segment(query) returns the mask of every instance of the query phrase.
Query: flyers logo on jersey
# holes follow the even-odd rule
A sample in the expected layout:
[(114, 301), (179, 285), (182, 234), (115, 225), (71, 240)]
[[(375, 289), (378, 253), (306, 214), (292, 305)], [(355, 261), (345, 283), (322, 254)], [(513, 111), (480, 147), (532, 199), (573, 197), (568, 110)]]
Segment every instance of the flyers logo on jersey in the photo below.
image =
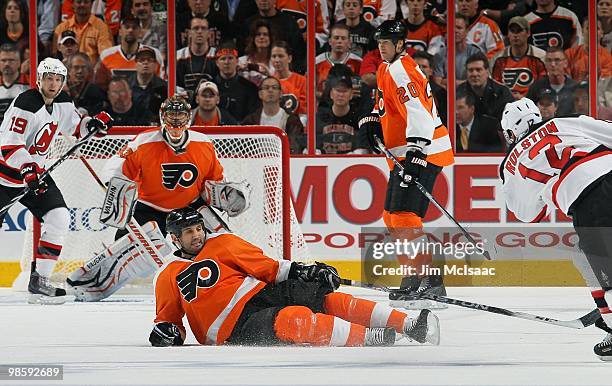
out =
[(219, 281), (220, 275), (220, 268), (214, 260), (207, 259), (190, 264), (189, 266), (176, 276), (177, 283), (181, 293), (186, 301), (189, 302), (193, 301), (197, 296), (197, 288), (211, 288)]
[(58, 123), (54, 122), (50, 122), (46, 124), (35, 134), (34, 143), (30, 151), (31, 154), (35, 153), (39, 155), (46, 155), (52, 142), (56, 132), (58, 128)]
[(503, 70), (502, 77), (503, 81), (505, 85), (512, 89), (516, 85), (524, 87), (530, 86), (534, 78), (532, 72), (529, 68), (508, 68)]
[(564, 40), (562, 35), (559, 32), (551, 31), (548, 32), (536, 33), (532, 34), (533, 43), (537, 47), (543, 49), (550, 47), (564, 47)]
[(169, 163), (167, 164), (161, 164), (162, 172), (162, 183), (164, 187), (170, 190), (174, 189), (179, 185), (185, 188), (189, 187), (197, 180), (198, 174), (198, 170), (196, 166), (190, 163)]
[(299, 104), (298, 98), (293, 94), (285, 94), (281, 96), (280, 100), (280, 104), (283, 109), (289, 113), (294, 113), (298, 110)]

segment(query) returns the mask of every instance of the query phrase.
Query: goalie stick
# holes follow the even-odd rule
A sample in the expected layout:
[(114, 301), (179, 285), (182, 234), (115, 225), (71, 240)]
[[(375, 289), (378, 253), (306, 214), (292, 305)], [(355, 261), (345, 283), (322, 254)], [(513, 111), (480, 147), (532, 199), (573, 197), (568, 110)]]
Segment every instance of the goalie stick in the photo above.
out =
[[(517, 312), (498, 307), (476, 303), (425, 293), (420, 297), (438, 302), (502, 315), (512, 317), (564, 327), (580, 329), (593, 325), (601, 316), (597, 308), (593, 310), (580, 318), (571, 320), (559, 320), (552, 318), (521, 312)], [(382, 285), (371, 284), (345, 279), (341, 279), (341, 284), (349, 286), (374, 289), (385, 292), (394, 292), (402, 290), (394, 290)]]
[[(75, 143), (69, 141), (72, 145), (70, 149), (65, 152), (62, 156), (44, 171), (39, 177), (40, 181), (44, 180), (48, 175), (62, 163), (72, 155), (80, 147), (84, 144), (96, 134), (97, 134), (98, 130), (92, 130), (80, 140)], [(30, 189), (27, 185), (18, 196), (15, 197), (4, 206), (0, 211), (0, 216), (4, 214), (18, 201), (28, 194)]]
[[(126, 228), (131, 235), (137, 240), (140, 245), (152, 258), (160, 268), (164, 263), (163, 257), (162, 257), (157, 249), (138, 223), (132, 218), (127, 224)], [(86, 159), (82, 156), (78, 157), (102, 190), (104, 191), (106, 188), (104, 184), (99, 177), (96, 172)], [(64, 136), (68, 143), (72, 143), (72, 139), (65, 135)]]
[[(477, 243), (471, 236), (464, 228), (431, 194), (416, 178), (413, 182), (421, 192), (431, 202), (455, 224), (461, 231), (469, 242), (476, 246)], [(404, 167), (400, 161), (389, 151), (379, 138), (375, 135), (374, 137), (378, 147), (385, 156), (393, 162), (398, 168), (402, 172), (404, 172)], [(484, 250), (482, 255), (488, 260), (492, 260), (488, 251)]]

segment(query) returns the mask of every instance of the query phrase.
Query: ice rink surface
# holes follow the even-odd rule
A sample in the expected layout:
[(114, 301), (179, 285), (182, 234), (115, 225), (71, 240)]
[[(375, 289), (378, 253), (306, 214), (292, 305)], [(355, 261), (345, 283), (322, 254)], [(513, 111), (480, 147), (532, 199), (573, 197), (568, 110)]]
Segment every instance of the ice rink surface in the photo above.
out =
[[(113, 297), (102, 303), (68, 303), (58, 306), (27, 305), (22, 296), (3, 288), (0, 292), (0, 364), (64, 364), (64, 380), (45, 383), (57, 385), (114, 385), (127, 384), (152, 385), (404, 385), (612, 385), (612, 363), (600, 362), (591, 349), (606, 334), (594, 327), (576, 330), (452, 306), (437, 312), (441, 323), (441, 346), (417, 346), (404, 340), (392, 347), (338, 348), (293, 347), (220, 347), (198, 346), (190, 335), (184, 347), (153, 348), (149, 346), (148, 338), (155, 312), (152, 297), (126, 295)], [(451, 297), (562, 319), (575, 319), (595, 307), (586, 288), (451, 288), (448, 292)], [(342, 287), (341, 291), (378, 301), (386, 301), (385, 294), (370, 290)], [(20, 384), (39, 385), (37, 381), (25, 381)], [(0, 385), (18, 384), (0, 380)]]

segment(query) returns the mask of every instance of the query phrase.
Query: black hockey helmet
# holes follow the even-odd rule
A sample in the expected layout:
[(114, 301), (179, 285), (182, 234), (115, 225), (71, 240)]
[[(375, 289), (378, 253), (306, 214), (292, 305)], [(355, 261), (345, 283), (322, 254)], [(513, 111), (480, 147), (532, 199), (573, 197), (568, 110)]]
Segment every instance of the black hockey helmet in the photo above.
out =
[(388, 39), (392, 40), (394, 44), (398, 41), (406, 39), (407, 31), (406, 25), (402, 21), (398, 20), (387, 20), (381, 24), (377, 28), (374, 34), (374, 40), (377, 41), (381, 39)]
[(202, 215), (196, 210), (190, 207), (186, 207), (171, 211), (166, 218), (166, 231), (171, 234), (173, 234), (177, 237), (180, 237), (184, 228), (188, 227), (193, 225), (200, 224), (204, 227), (204, 219)]

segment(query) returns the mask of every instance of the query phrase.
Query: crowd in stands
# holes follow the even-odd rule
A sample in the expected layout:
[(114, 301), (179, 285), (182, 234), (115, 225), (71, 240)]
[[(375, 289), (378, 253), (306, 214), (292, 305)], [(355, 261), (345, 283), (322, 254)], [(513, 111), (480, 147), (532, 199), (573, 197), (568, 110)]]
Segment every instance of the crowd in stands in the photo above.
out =
[[(176, 0), (176, 93), (188, 99), (193, 107), (192, 125), (273, 125), (288, 132), (292, 154), (306, 151), (307, 104), (306, 95), (307, 77), (316, 76), (317, 114), (313, 119), (317, 135), (316, 152), (326, 154), (369, 154), (367, 143), (356, 122), (373, 108), (376, 95), (376, 71), (382, 60), (373, 37), (376, 28), (383, 20), (400, 19), (407, 25), (407, 49), (428, 79), (442, 119), (447, 123), (448, 51), (446, 35), (446, 0), (316, 0), (316, 68), (306, 69), (307, 36), (306, 1), (294, 0)], [(447, 3), (455, 5), (454, 50), (456, 97), (455, 152), (498, 153), (506, 149), (498, 124), (505, 104), (521, 97), (532, 98), (546, 118), (589, 113), (589, 82), (598, 82), (598, 116), (606, 119), (612, 117), (612, 0), (597, 0), (597, 74), (589, 77), (589, 23), (586, 0), (458, 0)], [(159, 107), (168, 94), (167, 0), (37, 0), (37, 32), (39, 59), (49, 56), (60, 58), (69, 70), (66, 90), (81, 111), (91, 115), (107, 109), (118, 125), (138, 126), (159, 125)], [(13, 98), (29, 87), (29, 25), (27, 0), (0, 0), (0, 119)]]

